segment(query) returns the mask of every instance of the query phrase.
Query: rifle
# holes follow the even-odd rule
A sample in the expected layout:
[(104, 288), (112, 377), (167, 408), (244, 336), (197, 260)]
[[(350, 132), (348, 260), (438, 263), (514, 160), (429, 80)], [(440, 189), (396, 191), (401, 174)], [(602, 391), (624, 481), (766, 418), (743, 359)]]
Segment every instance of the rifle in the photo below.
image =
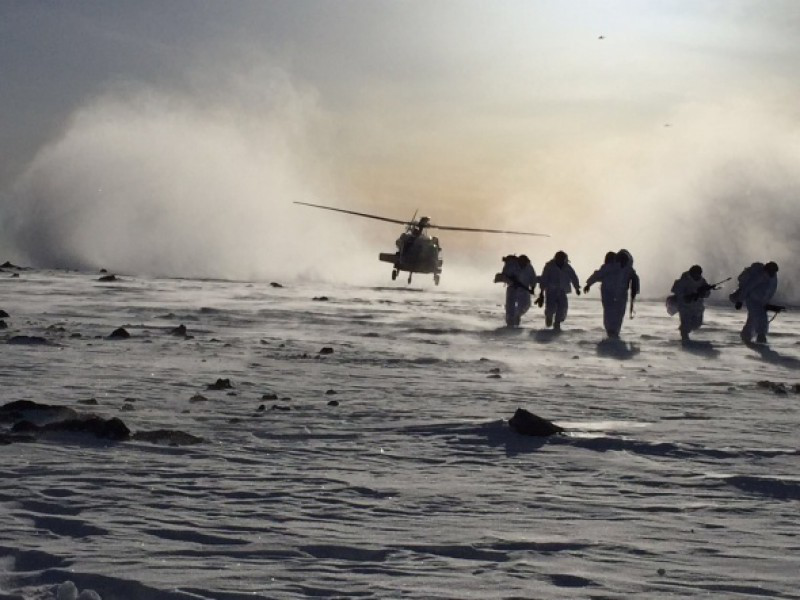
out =
[(765, 311), (774, 311), (775, 314), (770, 318), (768, 322), (770, 323), (775, 320), (776, 317), (782, 312), (787, 310), (785, 306), (769, 304), (765, 305)]
[(705, 284), (699, 287), (697, 291), (694, 293), (684, 295), (684, 299), (686, 302), (690, 302), (697, 301), (700, 297), (700, 295), (708, 291), (716, 290), (721, 285), (732, 279), (732, 277), (728, 277), (714, 284)]
[(502, 282), (508, 283), (514, 287), (518, 287), (528, 292), (529, 294), (534, 295), (535, 285), (530, 288), (521, 283), (518, 278), (514, 275), (504, 275), (501, 273), (496, 273), (494, 280), (495, 283)]
[(728, 277), (716, 283), (710, 285), (709, 288), (711, 290), (715, 290), (719, 288), (719, 286), (726, 282), (731, 280), (732, 278), (733, 277)]

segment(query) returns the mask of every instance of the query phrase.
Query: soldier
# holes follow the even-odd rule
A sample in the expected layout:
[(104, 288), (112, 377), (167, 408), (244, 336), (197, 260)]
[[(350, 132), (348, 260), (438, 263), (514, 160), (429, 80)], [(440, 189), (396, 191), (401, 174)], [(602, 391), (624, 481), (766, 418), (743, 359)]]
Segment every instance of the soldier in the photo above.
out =
[(529, 310), (531, 303), (531, 296), (534, 292), (536, 284), (538, 279), (527, 255), (514, 256), (510, 255), (503, 258), (504, 266), (501, 273), (496, 274), (494, 281), (506, 283), (506, 300), (505, 307), (507, 327), (519, 327), (521, 318)]
[(607, 331), (610, 338), (615, 338), (619, 337), (626, 310), (628, 291), (630, 289), (631, 309), (631, 317), (633, 313), (633, 303), (640, 290), (640, 281), (638, 275), (633, 267), (633, 257), (627, 250), (623, 249), (616, 253), (616, 258), (620, 268), (619, 274), (613, 285), (613, 293), (609, 292), (612, 297), (608, 311)]
[(704, 299), (708, 297), (713, 287), (706, 282), (702, 275), (702, 268), (698, 265), (693, 265), (689, 270), (685, 272), (674, 283), (671, 290), (675, 296), (674, 298), (680, 318), (680, 333), (682, 342), (690, 342), (689, 333), (700, 328), (703, 324), (704, 308)]
[(745, 269), (739, 277), (740, 288), (730, 296), (735, 300), (737, 308), (741, 308), (743, 303), (747, 309), (747, 318), (740, 335), (742, 340), (746, 343), (750, 343), (754, 333), (756, 337), (756, 342), (766, 344), (769, 325), (767, 310), (782, 311), (784, 307), (772, 305), (770, 301), (776, 292), (778, 283), (777, 273), (779, 269), (775, 262), (769, 262), (759, 268), (756, 263)]
[(603, 324), (608, 336), (613, 338), (612, 331), (612, 323), (610, 317), (615, 298), (616, 291), (619, 287), (618, 282), (621, 272), (621, 267), (617, 260), (616, 252), (608, 251), (605, 256), (604, 264), (587, 279), (583, 292), (588, 293), (593, 283), (601, 282), (601, 300), (603, 308)]
[(547, 327), (553, 326), (553, 330), (560, 331), (562, 322), (566, 319), (568, 308), (568, 295), (573, 287), (577, 296), (581, 293), (578, 277), (569, 263), (567, 254), (559, 250), (550, 261), (546, 263), (539, 281), (540, 285), (540, 295), (536, 303), (541, 306), (543, 301), (545, 306), (545, 322)]

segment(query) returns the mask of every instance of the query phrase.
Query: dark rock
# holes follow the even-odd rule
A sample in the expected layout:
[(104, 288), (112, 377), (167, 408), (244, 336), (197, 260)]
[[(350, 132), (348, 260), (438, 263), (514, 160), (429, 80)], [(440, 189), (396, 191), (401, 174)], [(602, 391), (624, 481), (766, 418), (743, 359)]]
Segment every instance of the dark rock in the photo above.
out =
[(130, 412), (135, 410), (135, 406), (133, 404), (125, 403), (127, 404), (123, 404), (120, 410), (124, 412)]
[(257, 412), (262, 412), (266, 410), (266, 406), (263, 404), (262, 404), (257, 408)]
[(233, 389), (233, 386), (229, 378), (218, 378), (216, 382), (212, 384), (208, 384), (207, 387), (208, 390), (214, 390), (216, 391), (229, 389)]
[(14, 273), (10, 276), (13, 278), (19, 278), (19, 273)]
[(0, 309), (0, 318), (8, 318), (11, 316), (4, 310)]
[(339, 402), (336, 400), (331, 400), (326, 404), (329, 406), (339, 406)]
[(267, 394), (263, 394), (261, 399), (264, 400), (277, 400), (278, 398), (277, 394), (271, 393), (265, 393)]
[(329, 298), (326, 296), (319, 296), (317, 297), (313, 297), (312, 300), (315, 301), (329, 301)]
[(176, 327), (170, 331), (170, 334), (174, 336), (185, 337), (187, 337), (187, 329), (185, 325), (181, 324), (180, 325)]
[(291, 411), (291, 407), (283, 405), (273, 404), (271, 408), (271, 410), (287, 411)]
[(335, 350), (331, 347), (324, 347), (319, 350), (318, 354), (323, 355), (332, 354)]
[(0, 445), (8, 445), (12, 443), (19, 442), (30, 442), (35, 441), (35, 437), (31, 435), (19, 434), (10, 434), (0, 433)]
[(196, 393), (188, 400), (193, 403), (200, 402), (204, 402), (208, 401), (208, 398), (207, 398), (201, 394), (197, 393)]
[(90, 399), (78, 400), (78, 404), (85, 405), (93, 406), (97, 406), (98, 405), (98, 401), (94, 398), (88, 398)]
[(774, 382), (766, 380), (758, 381), (757, 385), (762, 388), (768, 389), (774, 393), (778, 395), (787, 395), (789, 391), (788, 387), (784, 383), (778, 382)]
[(493, 373), (489, 375), (488, 374), (487, 378), (499, 379), (503, 377), (498, 373)]
[(12, 432), (16, 433), (33, 432), (37, 432), (40, 430), (41, 426), (35, 424), (27, 420), (22, 420), (15, 423), (12, 427)]
[(129, 332), (121, 327), (114, 330), (108, 337), (108, 339), (126, 339), (130, 338)]
[(502, 370), (498, 367), (496, 367), (489, 370), (489, 373), (495, 374), (499, 374), (501, 371)]
[(327, 395), (336, 395), (338, 392), (336, 390), (332, 389), (328, 389), (325, 393)]
[(13, 401), (0, 406), (0, 414), (15, 412), (22, 410), (46, 409), (53, 408), (53, 405), (47, 405), (41, 404), (28, 400), (16, 400), (18, 401)]
[(281, 284), (276, 282), (270, 282), (270, 286), (274, 288), (281, 288), (285, 287)]
[(33, 422), (40, 425), (45, 423), (67, 419), (73, 419), (78, 417), (77, 412), (71, 408), (63, 406), (42, 404), (28, 400), (18, 400), (6, 404), (0, 407), (0, 421), (5, 422), (14, 422), (25, 420)]
[(519, 434), (531, 436), (544, 437), (564, 432), (563, 428), (522, 408), (518, 408), (513, 416), (509, 421), (510, 428)]
[(0, 329), (5, 329), (8, 327), (7, 323), (3, 320), (0, 319)]
[(0, 268), (13, 269), (20, 270), (24, 270), (24, 268), (13, 264), (8, 261), (7, 261), (0, 265)]
[(46, 339), (39, 336), (34, 336), (18, 335), (10, 338), (7, 342), (8, 344), (21, 345), (50, 345), (50, 342)]
[(108, 272), (107, 269), (103, 268), (102, 268), (98, 271), (101, 273), (106, 273)]
[(154, 443), (165, 443), (172, 446), (192, 445), (202, 443), (204, 439), (178, 430), (174, 430), (158, 429), (160, 430), (135, 432), (130, 438), (137, 441), (144, 441)]
[(50, 423), (40, 426), (34, 424), (29, 421), (21, 421), (12, 426), (12, 432), (62, 432), (89, 433), (100, 439), (105, 439), (113, 441), (123, 441), (129, 439), (130, 431), (123, 421), (116, 417), (105, 419), (95, 416), (84, 418), (69, 419)]
[(117, 277), (112, 274), (108, 274), (110, 275), (104, 275), (98, 278), (98, 281), (103, 282), (110, 282), (117, 281)]
[(77, 332), (70, 334), (69, 338), (81, 338), (82, 336), (82, 334), (78, 332)]

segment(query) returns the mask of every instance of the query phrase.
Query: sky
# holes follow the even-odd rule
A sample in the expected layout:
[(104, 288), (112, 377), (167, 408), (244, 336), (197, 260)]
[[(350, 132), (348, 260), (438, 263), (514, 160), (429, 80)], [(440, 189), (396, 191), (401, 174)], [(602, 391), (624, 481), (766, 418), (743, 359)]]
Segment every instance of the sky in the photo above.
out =
[(800, 176), (800, 3), (790, 0), (560, 1), (211, 1), (129, 2), (6, 0), (0, 4), (0, 249), (7, 257), (38, 266), (111, 269), (150, 274), (247, 278), (346, 278), (364, 283), (388, 278), (388, 265), (377, 262), (377, 252), (393, 251), (397, 226), (295, 206), (292, 201), (314, 202), (406, 220), (418, 210), (437, 224), (547, 232), (549, 239), (441, 233), (447, 276), (490, 279), (505, 253), (525, 252), (537, 269), (559, 249), (566, 250), (582, 279), (588, 276), (609, 249), (629, 248), (636, 260), (645, 292), (656, 296), (694, 262), (703, 264), (709, 279), (721, 279), (755, 260), (778, 260), (785, 294), (800, 301), (796, 265)]

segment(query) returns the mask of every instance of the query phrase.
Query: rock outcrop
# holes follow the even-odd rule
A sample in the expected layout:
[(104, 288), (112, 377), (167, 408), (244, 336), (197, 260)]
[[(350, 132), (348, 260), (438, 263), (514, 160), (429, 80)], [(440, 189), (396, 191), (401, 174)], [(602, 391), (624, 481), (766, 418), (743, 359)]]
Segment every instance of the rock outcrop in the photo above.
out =
[(548, 420), (538, 416), (522, 408), (518, 408), (513, 416), (508, 422), (511, 429), (522, 435), (541, 437), (545, 437), (557, 434), (564, 433), (564, 429)]

